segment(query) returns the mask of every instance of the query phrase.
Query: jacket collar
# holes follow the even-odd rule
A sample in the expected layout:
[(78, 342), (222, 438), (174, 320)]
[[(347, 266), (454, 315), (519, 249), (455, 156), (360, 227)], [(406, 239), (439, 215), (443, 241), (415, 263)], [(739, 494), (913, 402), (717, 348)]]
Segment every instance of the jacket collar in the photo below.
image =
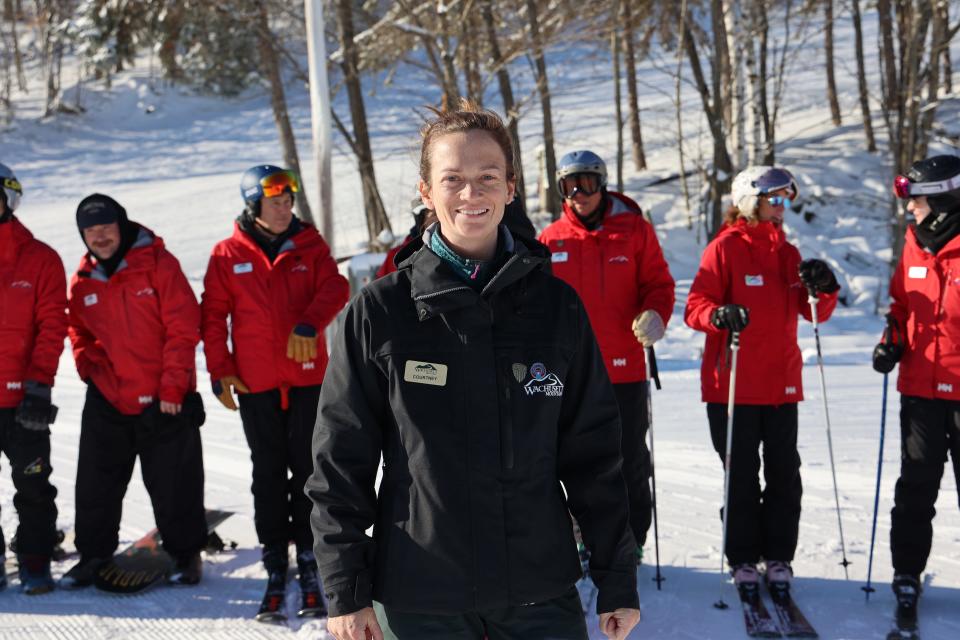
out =
[[(277, 261), (286, 253), (299, 249), (307, 248), (316, 243), (320, 236), (315, 227), (306, 222), (300, 221), (301, 229), (298, 233), (286, 239), (280, 248), (277, 255)], [(234, 232), (232, 238), (260, 256), (269, 263), (267, 257), (254, 239), (235, 222), (234, 225)]]
[[(115, 275), (125, 270), (138, 270), (152, 268), (155, 264), (155, 250), (164, 247), (163, 240), (147, 228), (140, 226), (136, 239), (112, 275)], [(95, 257), (89, 252), (82, 258), (79, 270), (92, 279), (104, 282), (108, 281), (111, 277), (97, 261)]]
[(751, 223), (741, 217), (732, 224), (724, 225), (717, 237), (729, 234), (736, 234), (743, 239), (753, 248), (761, 250), (777, 251), (786, 241), (782, 226), (767, 222)]
[(476, 292), (456, 274), (446, 262), (427, 248), (424, 243), (430, 241), (427, 232), (420, 238), (413, 240), (401, 249), (396, 260), (399, 270), (407, 274), (411, 284), (411, 295), (417, 309), (418, 318), (422, 321), (431, 317), (476, 304), (482, 299), (488, 299), (547, 263), (545, 248), (531, 244), (523, 238), (514, 238), (502, 224), (500, 232), (506, 234), (506, 245), (508, 256), (505, 263), (493, 275), (481, 292)]

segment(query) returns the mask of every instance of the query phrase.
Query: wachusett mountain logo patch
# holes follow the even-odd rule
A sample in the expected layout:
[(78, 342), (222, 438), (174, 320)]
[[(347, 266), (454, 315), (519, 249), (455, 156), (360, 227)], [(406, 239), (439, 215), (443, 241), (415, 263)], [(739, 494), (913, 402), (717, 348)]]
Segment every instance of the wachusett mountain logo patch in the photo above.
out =
[(405, 365), (404, 374), (404, 380), (408, 382), (438, 386), (446, 386), (448, 365), (436, 363), (408, 360)]
[[(544, 395), (550, 397), (562, 397), (564, 384), (555, 373), (549, 372), (543, 363), (538, 362), (531, 365), (528, 370), (527, 365), (515, 362), (512, 366), (512, 372), (519, 383), (523, 384), (524, 391), (528, 396), (537, 395)], [(524, 384), (528, 373), (531, 379)]]

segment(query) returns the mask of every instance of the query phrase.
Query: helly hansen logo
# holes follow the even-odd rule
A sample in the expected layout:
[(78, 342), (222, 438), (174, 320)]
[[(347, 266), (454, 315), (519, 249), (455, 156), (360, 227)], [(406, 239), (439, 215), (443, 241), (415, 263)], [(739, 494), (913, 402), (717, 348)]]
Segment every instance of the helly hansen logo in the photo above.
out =
[(18, 381), (10, 381), (12, 382), (7, 382), (6, 386), (7, 390), (22, 390), (22, 382)]
[(150, 405), (153, 401), (153, 397), (149, 395), (138, 396), (138, 403), (142, 405)]
[(31, 289), (34, 286), (29, 281), (23, 280), (19, 280), (12, 282), (10, 286), (13, 288)]
[(937, 388), (937, 392), (942, 392), (953, 393), (953, 385), (946, 383), (938, 383)]
[(793, 395), (797, 394), (797, 387), (793, 386), (787, 386), (785, 389), (785, 394), (788, 395)]
[(302, 365), (303, 370), (314, 370), (315, 368), (315, 363), (313, 362), (304, 362)]
[(626, 367), (627, 365), (627, 359), (625, 358), (614, 358), (612, 361), (613, 366), (616, 367)]

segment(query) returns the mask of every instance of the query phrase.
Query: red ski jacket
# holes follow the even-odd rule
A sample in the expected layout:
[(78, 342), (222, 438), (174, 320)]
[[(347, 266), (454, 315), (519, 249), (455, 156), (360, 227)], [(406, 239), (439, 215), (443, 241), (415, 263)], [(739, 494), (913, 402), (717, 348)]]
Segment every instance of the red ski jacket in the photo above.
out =
[(110, 277), (89, 253), (82, 258), (70, 284), (69, 309), (69, 334), (80, 379), (92, 382), (119, 412), (126, 415), (138, 415), (157, 400), (181, 404), (186, 393), (196, 388), (196, 347), (199, 341), (200, 316), (198, 303), (177, 259), (165, 249), (163, 240), (141, 226), (138, 237), (115, 272)]
[[(718, 329), (709, 322), (712, 312), (722, 304), (737, 304), (748, 308), (749, 324), (741, 334), (737, 368), (735, 399), (736, 404), (773, 405), (797, 402), (803, 399), (801, 375), (802, 359), (797, 340), (798, 313), (812, 321), (807, 291), (799, 280), (798, 269), (801, 258), (799, 251), (786, 241), (782, 229), (767, 221), (752, 225), (741, 219), (732, 225), (726, 225), (704, 250), (700, 266), (691, 287), (685, 311), (685, 321), (691, 328), (707, 333), (701, 371), (702, 398), (704, 402), (727, 403), (730, 368), (727, 331)], [(818, 322), (827, 321), (836, 306), (838, 295), (834, 294), (819, 294)]]
[(643, 347), (632, 332), (632, 322), (637, 315), (649, 309), (656, 311), (666, 325), (673, 311), (675, 285), (652, 225), (643, 218), (640, 208), (632, 199), (615, 192), (609, 192), (609, 204), (601, 226), (592, 231), (587, 229), (564, 202), (562, 217), (545, 228), (538, 239), (550, 248), (553, 274), (571, 285), (582, 299), (601, 350), (612, 383), (626, 383), (646, 380), (646, 367)]
[(960, 400), (960, 236), (955, 237), (934, 255), (922, 248), (918, 243), (913, 227), (908, 227), (901, 259), (891, 280), (890, 292), (892, 298), (891, 313), (905, 333), (906, 345), (899, 367), (898, 390), (905, 395), (953, 400)]
[(384, 261), (378, 270), (375, 276), (375, 280), (384, 276), (397, 271), (397, 266), (393, 263), (396, 256), (413, 238), (409, 236), (402, 241), (402, 243), (397, 246), (390, 249), (386, 255)]
[[(202, 330), (207, 366), (213, 382), (229, 375), (238, 376), (252, 392), (322, 384), (328, 358), (323, 331), (349, 300), (349, 283), (339, 272), (327, 244), (313, 226), (301, 222), (303, 229), (287, 241), (272, 264), (250, 236), (236, 225), (233, 235), (214, 246), (205, 277), (202, 299)], [(286, 356), (288, 337), (296, 324), (308, 324), (318, 331), (317, 357), (313, 361), (299, 363)]]
[(23, 398), (24, 384), (28, 379), (52, 386), (67, 332), (66, 301), (66, 280), (62, 260), (53, 249), (35, 238), (14, 215), (8, 222), (0, 224), (0, 408), (16, 407)]

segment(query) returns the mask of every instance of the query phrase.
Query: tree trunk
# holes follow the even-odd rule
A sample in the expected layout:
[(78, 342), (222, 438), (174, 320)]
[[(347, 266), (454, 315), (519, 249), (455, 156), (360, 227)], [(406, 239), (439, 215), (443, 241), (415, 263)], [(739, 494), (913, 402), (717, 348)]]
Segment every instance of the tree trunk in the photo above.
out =
[(628, 97), (628, 115), (630, 126), (632, 146), (632, 156), (635, 168), (639, 171), (647, 168), (642, 137), (640, 115), (638, 99), (633, 19), (629, 1), (623, 3), (623, 21), (624, 27), (623, 40), (625, 57), (626, 77)]
[[(734, 84), (731, 98), (733, 102), (733, 120), (732, 137), (734, 142), (733, 159), (736, 168), (740, 169), (747, 165), (748, 161), (747, 141), (747, 124), (745, 114), (747, 102), (744, 79), (746, 48), (754, 45), (747, 24), (744, 20), (741, 0), (730, 0), (727, 21), (728, 47), (731, 51), (731, 65)], [(681, 7), (681, 12), (686, 11)], [(750, 72), (749, 67), (746, 72)]]
[(760, 60), (759, 65), (761, 96), (761, 112), (764, 128), (765, 145), (762, 163), (766, 165), (772, 165), (775, 161), (775, 127), (780, 98), (780, 88), (783, 76), (783, 64), (786, 59), (786, 48), (789, 42), (789, 24), (791, 0), (787, 0), (784, 22), (785, 35), (784, 40), (784, 48), (781, 60), (780, 69), (777, 77), (772, 110), (771, 110), (767, 91), (768, 77), (769, 22), (765, 4), (759, 1), (755, 2), (758, 24), (760, 48)]
[(891, 147), (891, 155), (896, 159), (898, 152), (896, 145), (895, 124), (892, 117), (900, 110), (897, 104), (898, 87), (897, 70), (893, 41), (893, 27), (890, 0), (877, 0), (877, 4), (880, 44), (882, 92), (883, 100), (882, 110), (887, 128)]
[(535, 67), (535, 76), (542, 109), (543, 123), (543, 138), (545, 166), (545, 178), (548, 183), (547, 188), (543, 190), (546, 195), (545, 202), (540, 203), (541, 209), (549, 212), (553, 220), (559, 219), (561, 213), (559, 199), (556, 190), (552, 185), (556, 172), (556, 162), (554, 146), (554, 136), (552, 123), (551, 100), (547, 74), (547, 70), (539, 27), (539, 18), (535, 0), (525, 0)]
[(184, 21), (184, 13), (183, 0), (173, 0), (168, 6), (160, 25), (161, 33), (161, 39), (158, 56), (166, 78), (174, 82), (182, 79), (183, 73), (177, 62), (177, 48)]
[(21, 92), (27, 92), (27, 86), (25, 74), (24, 75), (22, 56), (19, 46), (19, 38), (17, 30), (17, 26), (18, 12), (16, 11), (12, 0), (4, 0), (4, 12), (6, 20), (10, 22), (10, 31), (16, 80), (18, 88)]
[(830, 104), (831, 116), (834, 126), (840, 126), (842, 123), (840, 109), (837, 94), (834, 72), (834, 53), (833, 22), (834, 18), (833, 7), (833, 0), (824, 0), (825, 18), (825, 55), (828, 99)]
[(483, 107), (483, 83), (478, 67), (475, 25), (471, 14), (461, 16), (460, 23), (461, 27), (460, 36), (461, 46), (459, 47), (461, 64), (466, 85), (468, 99), (479, 106)]
[(616, 183), (618, 193), (624, 190), (623, 182), (624, 148), (623, 131), (623, 121), (621, 104), (622, 94), (621, 90), (620, 49), (620, 40), (618, 27), (620, 19), (620, 0), (614, 0), (611, 18), (611, 54), (613, 62), (614, 100), (615, 111), (616, 147)]
[(755, 165), (762, 162), (765, 145), (765, 120), (766, 102), (765, 79), (760, 71), (760, 62), (757, 58), (757, 37), (760, 24), (757, 14), (757, 0), (750, 0), (743, 24), (746, 35), (746, 42), (744, 48), (744, 62), (749, 88), (749, 93), (746, 100), (750, 107), (751, 138), (750, 157), (749, 163)]
[[(681, 186), (687, 213), (687, 229), (693, 229), (693, 219), (690, 213), (690, 196), (685, 167), (684, 142), (684, 137), (682, 123), (682, 109), (681, 92), (683, 76), (683, 57), (687, 32), (685, 28), (680, 29), (680, 41), (677, 48), (677, 66), (675, 82), (675, 114), (677, 130), (677, 146), (679, 158)], [(685, 25), (687, 16), (687, 0), (681, 0), (679, 19), (680, 25)]]
[(375, 244), (380, 233), (385, 229), (390, 229), (390, 224), (377, 185), (359, 70), (358, 53), (354, 39), (355, 33), (353, 21), (351, 0), (335, 0), (335, 10), (337, 18), (339, 43), (343, 55), (341, 65), (350, 108), (353, 131), (353, 149), (357, 157), (363, 195), (364, 207), (369, 237), (371, 245)]
[(867, 144), (867, 151), (876, 152), (876, 145), (872, 123), (865, 70), (861, 16), (860, 11), (859, 0), (852, 0), (852, 9), (855, 34), (855, 43), (857, 66), (858, 89), (863, 123)]
[[(269, 26), (269, 18), (265, 0), (255, 0), (258, 11), (257, 38), (262, 71), (270, 86), (271, 104), (283, 151), (285, 165), (294, 171), (298, 176), (302, 176), (295, 140), (288, 113), (278, 56), (273, 44), (274, 38)], [(301, 218), (312, 225), (314, 221), (309, 205), (305, 189), (300, 189), (295, 198), (298, 212)]]
[[(942, 52), (943, 76), (943, 85), (944, 93), (949, 94), (953, 93), (952, 76), (952, 64), (950, 47), (948, 40)], [(949, 8), (949, 4), (945, 2), (938, 6), (939, 16), (937, 20), (943, 24), (945, 30), (949, 28), (950, 23)]]
[(444, 96), (444, 104), (453, 111), (459, 108), (461, 97), (454, 60), (454, 52), (451, 47), (449, 32), (449, 25), (446, 11), (439, 11), (440, 32), (439, 37), (443, 76)]
[(514, 99), (509, 72), (504, 60), (500, 49), (496, 31), (496, 27), (492, 11), (492, 0), (484, 0), (482, 7), (482, 15), (486, 30), (492, 65), (495, 68), (508, 128), (510, 132), (514, 155), (514, 169), (516, 173), (516, 192), (526, 205), (525, 185), (519, 140), (518, 122), (519, 114)]

